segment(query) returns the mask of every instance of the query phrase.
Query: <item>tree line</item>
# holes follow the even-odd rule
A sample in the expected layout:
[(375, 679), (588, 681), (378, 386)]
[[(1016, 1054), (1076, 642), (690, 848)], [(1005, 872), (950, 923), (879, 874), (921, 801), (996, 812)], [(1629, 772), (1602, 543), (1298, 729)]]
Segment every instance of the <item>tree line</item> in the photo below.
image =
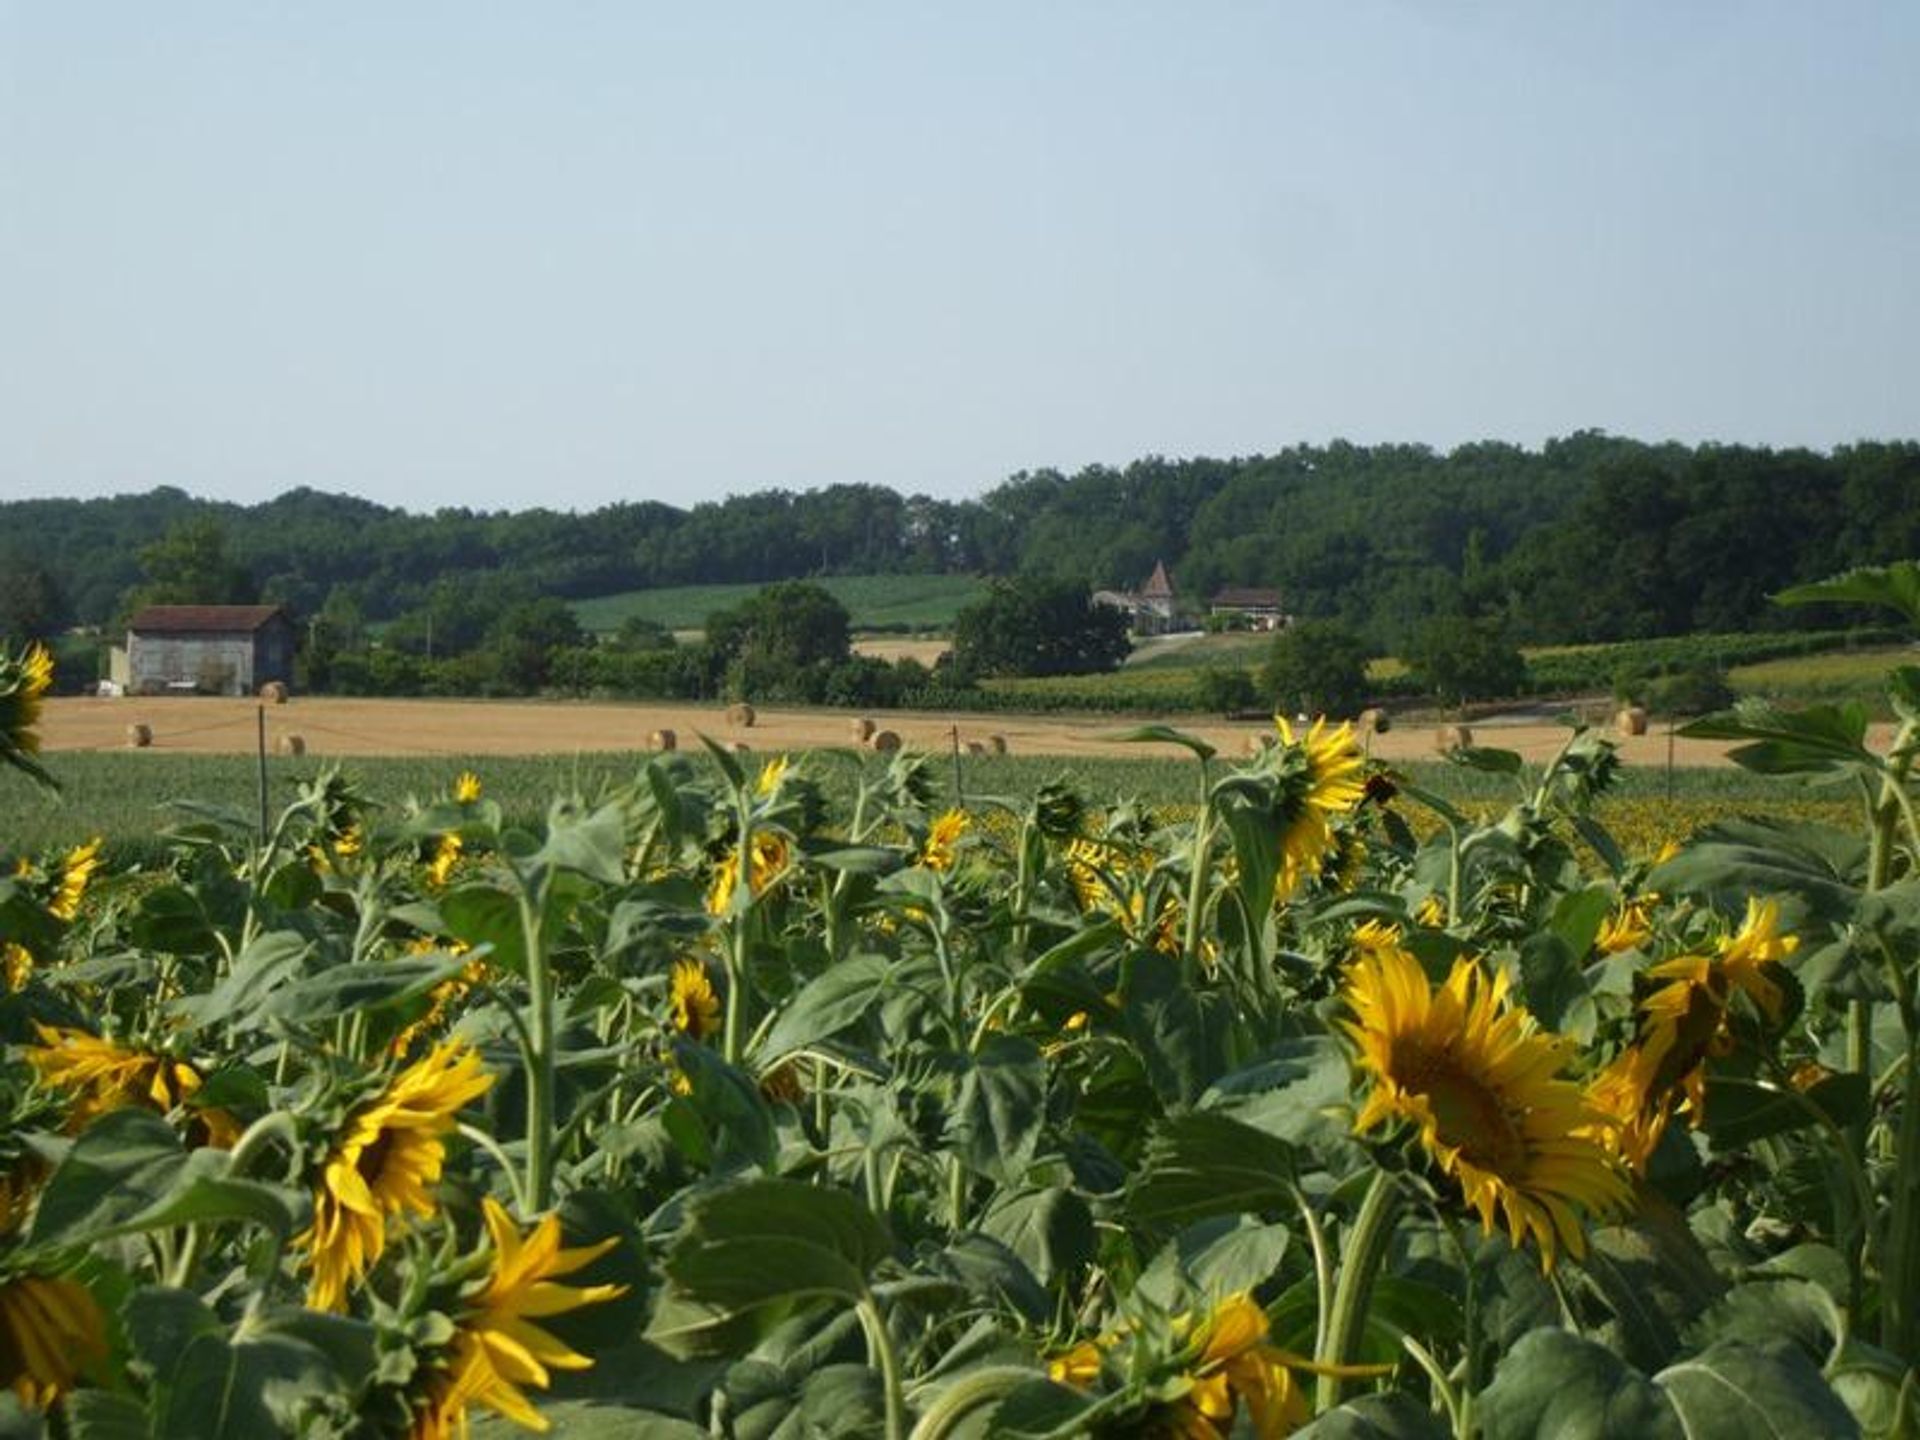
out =
[(1021, 472), (974, 500), (946, 501), (860, 484), (800, 493), (770, 490), (680, 509), (643, 498), (579, 514), (549, 510), (415, 513), (304, 488), (252, 507), (200, 500), (172, 487), (109, 499), (0, 502), (0, 632), (45, 631), (79, 623), (111, 627), (157, 584), (143, 558), (157, 536), (222, 537), (220, 592), (279, 602), (345, 636), (387, 624), (399, 643), (454, 654), (516, 605), (678, 583), (774, 581), (841, 574), (957, 573), (1053, 578), (1086, 587), (1134, 587), (1163, 559), (1183, 595), (1199, 601), (1223, 584), (1278, 588), (1295, 615), (1340, 621), (1378, 651), (1403, 649), (1437, 615), (1494, 626), (1515, 643), (1587, 642), (1835, 622), (1768, 606), (1770, 592), (1848, 568), (1920, 554), (1920, 443), (1868, 441), (1827, 452), (1742, 446), (1653, 444), (1585, 431), (1532, 449), (1489, 441), (1441, 452), (1420, 445), (1318, 445), (1235, 459), (1143, 459), (1121, 468)]

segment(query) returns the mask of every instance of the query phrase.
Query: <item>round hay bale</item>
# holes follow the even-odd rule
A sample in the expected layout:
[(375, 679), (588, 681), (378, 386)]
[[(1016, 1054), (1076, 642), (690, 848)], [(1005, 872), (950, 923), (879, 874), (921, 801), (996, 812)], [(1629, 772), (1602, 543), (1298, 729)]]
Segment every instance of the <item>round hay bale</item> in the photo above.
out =
[(303, 736), (293, 733), (280, 735), (275, 749), (282, 755), (297, 757), (302, 756), (306, 753), (306, 745)]
[(259, 695), (262, 700), (275, 705), (287, 704), (289, 697), (288, 687), (282, 682), (270, 681), (260, 686)]
[(1391, 717), (1385, 709), (1372, 707), (1362, 711), (1358, 718), (1357, 729), (1363, 734), (1385, 734), (1391, 730)]
[(871, 747), (875, 752), (890, 754), (899, 751), (901, 747), (901, 738), (895, 731), (885, 729), (876, 731), (869, 741)]
[(677, 733), (671, 729), (655, 729), (649, 737), (649, 748), (664, 752), (671, 752), (677, 750)]
[(853, 739), (856, 744), (864, 745), (870, 740), (877, 728), (875, 723), (870, 717), (857, 717), (850, 722), (849, 729)]
[(751, 753), (751, 747), (747, 742), (735, 740), (729, 742), (726, 747), (729, 753), (740, 755)]
[(1455, 751), (1471, 747), (1474, 743), (1471, 729), (1463, 724), (1442, 726), (1436, 733), (1436, 749), (1443, 754), (1449, 754)]
[(988, 735), (986, 743), (991, 754), (1003, 756), (1008, 753), (1008, 743), (1006, 738), (1003, 734), (996, 733)]
[(126, 727), (126, 743), (129, 748), (149, 748), (153, 741), (153, 731), (147, 723), (132, 723)]
[(984, 757), (988, 753), (986, 745), (980, 741), (969, 740), (965, 742), (965, 748), (968, 755)]
[(741, 728), (750, 728), (754, 726), (757, 717), (753, 705), (743, 702), (730, 705), (725, 713), (729, 724)]
[(1647, 733), (1649, 719), (1647, 710), (1643, 707), (1635, 705), (1622, 708), (1615, 717), (1615, 728), (1622, 736), (1641, 736)]

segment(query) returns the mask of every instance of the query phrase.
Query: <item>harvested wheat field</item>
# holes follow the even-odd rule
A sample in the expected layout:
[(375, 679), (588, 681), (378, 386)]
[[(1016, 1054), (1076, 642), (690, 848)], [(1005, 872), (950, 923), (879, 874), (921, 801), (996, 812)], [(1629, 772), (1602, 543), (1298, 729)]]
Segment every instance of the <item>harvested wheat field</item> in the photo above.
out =
[[(290, 704), (265, 708), (268, 748), (295, 734), (313, 756), (491, 756), (646, 750), (655, 731), (673, 731), (684, 747), (702, 733), (721, 743), (741, 742), (756, 752), (848, 747), (853, 711), (819, 709), (757, 709), (751, 726), (733, 723), (723, 705), (297, 697)], [(207, 754), (248, 752), (256, 745), (259, 702), (241, 698), (89, 699), (53, 698), (46, 703), (41, 735), (45, 752), (126, 748), (131, 727), (145, 726), (154, 751)], [(944, 752), (955, 742), (988, 745), (999, 735), (1012, 755), (1111, 756), (1129, 751), (1111, 738), (1138, 721), (1120, 718), (891, 711), (883, 719), (907, 749)], [(1565, 742), (1568, 731), (1557, 724), (1474, 721), (1474, 742), (1517, 751), (1529, 761), (1545, 761)], [(1252, 724), (1175, 717), (1172, 723), (1215, 744), (1226, 757), (1239, 758), (1267, 728)], [(1427, 759), (1436, 755), (1436, 729), (1404, 723), (1371, 739), (1371, 752), (1385, 759)], [(1654, 766), (1667, 763), (1668, 741), (1664, 731), (1619, 740), (1626, 763)], [(1673, 761), (1682, 767), (1725, 764), (1726, 744), (1681, 738), (1674, 742)]]

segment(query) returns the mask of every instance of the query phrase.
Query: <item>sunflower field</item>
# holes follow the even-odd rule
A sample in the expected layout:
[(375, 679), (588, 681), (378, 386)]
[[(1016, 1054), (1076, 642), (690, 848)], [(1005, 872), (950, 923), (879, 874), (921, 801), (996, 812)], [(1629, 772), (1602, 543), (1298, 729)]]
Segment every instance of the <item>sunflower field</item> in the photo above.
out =
[[(830, 806), (805, 757), (750, 766), (723, 749), (653, 758), (601, 794), (559, 796), (539, 826), (507, 825), (481, 774), (458, 774), (408, 805), (373, 805), (344, 773), (322, 768), (276, 818), (196, 806), (149, 860), (108, 864), (94, 845), (0, 858), (0, 1436), (209, 1437), (925, 1437), (1897, 1436), (1920, 1431), (1920, 817), (1910, 771), (1920, 750), (1920, 669), (1888, 679), (1901, 736), (1872, 751), (1860, 709), (1746, 707), (1699, 723), (1757, 773), (1824, 779), (1856, 803), (1857, 823), (1733, 820), (1627, 847), (1595, 816), (1616, 769), (1609, 743), (1583, 731), (1541, 772), (1496, 749), (1459, 758), (1511, 784), (1511, 804), (1482, 818), (1364, 758), (1346, 727), (1317, 723), (1235, 768), (1180, 731), (1150, 726), (1131, 737), (1189, 759), (1194, 802), (1174, 817), (1053, 786), (1027, 801), (938, 808), (924, 760), (870, 756), (854, 800)], [(0, 658), (0, 760), (57, 784), (35, 750), (42, 655)], [(1920, 617), (1920, 571), (1849, 576), (1826, 586)]]

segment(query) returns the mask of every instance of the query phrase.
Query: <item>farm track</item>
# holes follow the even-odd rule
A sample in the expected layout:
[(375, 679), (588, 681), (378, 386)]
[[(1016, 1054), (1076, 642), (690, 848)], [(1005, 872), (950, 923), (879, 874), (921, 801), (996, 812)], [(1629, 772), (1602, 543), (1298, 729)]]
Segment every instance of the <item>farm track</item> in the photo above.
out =
[[(723, 706), (696, 704), (309, 697), (266, 708), (267, 742), (276, 748), (285, 736), (299, 735), (308, 754), (319, 756), (481, 756), (550, 755), (644, 750), (655, 730), (674, 730), (683, 746), (697, 745), (698, 734), (767, 751), (848, 747), (855, 712), (818, 709), (761, 709), (752, 728), (729, 725)], [(46, 701), (41, 730), (44, 753), (125, 749), (128, 726), (149, 725), (156, 751), (195, 754), (247, 753), (256, 746), (256, 701), (233, 698), (106, 699), (63, 697)], [(999, 734), (1013, 755), (1123, 757), (1146, 749), (1116, 744), (1111, 737), (1148, 717), (1024, 715), (893, 711), (871, 713), (878, 726), (895, 731), (908, 749), (945, 753), (956, 728), (962, 744)], [(1549, 760), (1568, 736), (1560, 724), (1474, 722), (1477, 742), (1517, 751), (1530, 763)], [(1173, 716), (1171, 722), (1237, 758), (1264, 726)], [(1427, 759), (1436, 754), (1433, 728), (1404, 726), (1373, 739), (1372, 753), (1390, 760)], [(1655, 769), (1668, 763), (1668, 738), (1664, 732), (1620, 739), (1622, 761)], [(1681, 738), (1673, 743), (1673, 763), (1686, 767), (1727, 765), (1726, 743)], [(1891, 727), (1874, 726), (1870, 744), (1885, 746)]]

